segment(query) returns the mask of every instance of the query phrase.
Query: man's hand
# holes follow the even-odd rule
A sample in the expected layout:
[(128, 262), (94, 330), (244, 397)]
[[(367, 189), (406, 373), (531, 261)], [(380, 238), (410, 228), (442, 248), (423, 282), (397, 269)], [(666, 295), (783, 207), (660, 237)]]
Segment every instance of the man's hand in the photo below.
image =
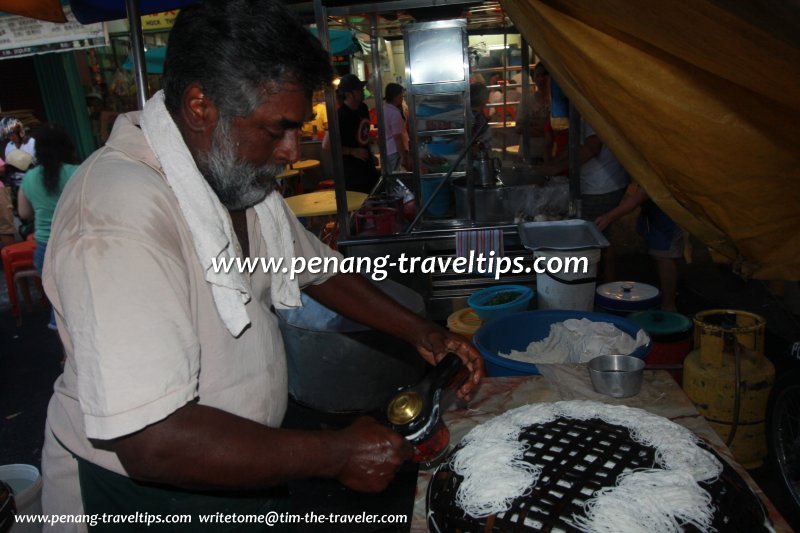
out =
[(322, 304), (352, 319), (405, 340), (414, 346), (425, 360), (432, 364), (438, 363), (447, 353), (452, 352), (459, 356), (470, 373), (470, 378), (459, 390), (459, 396), (469, 399), (469, 394), (477, 385), (484, 374), (484, 362), (477, 350), (467, 339), (415, 314), (385, 294), (358, 274), (339, 274), (320, 284), (307, 287), (306, 292)]
[(406, 439), (368, 417), (359, 417), (353, 424), (339, 432), (344, 445), (351, 453), (335, 478), (350, 489), (362, 492), (382, 492), (393, 479), (396, 471), (405, 460), (410, 459), (413, 453), (413, 447)]
[(432, 322), (428, 322), (418, 333), (418, 338), (413, 343), (422, 357), (431, 364), (436, 364), (450, 352), (455, 353), (463, 362), (469, 373), (469, 377), (459, 389), (458, 394), (461, 398), (469, 399), (471, 393), (485, 374), (483, 359), (475, 347), (464, 337), (443, 328)]
[(601, 232), (605, 230), (610, 224), (613, 220), (609, 213), (605, 213), (595, 219), (594, 223)]
[(401, 157), (401, 164), (404, 169), (409, 172), (413, 171), (413, 163), (409, 152), (406, 150)]
[(369, 150), (364, 147), (358, 148), (350, 148), (350, 155), (359, 159), (363, 161), (367, 161), (369, 157)]

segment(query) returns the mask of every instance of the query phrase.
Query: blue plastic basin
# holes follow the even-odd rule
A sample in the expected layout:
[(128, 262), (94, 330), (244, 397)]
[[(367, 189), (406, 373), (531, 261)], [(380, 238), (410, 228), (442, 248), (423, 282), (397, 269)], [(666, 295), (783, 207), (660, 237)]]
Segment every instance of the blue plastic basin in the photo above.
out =
[[(622, 317), (602, 313), (560, 310), (543, 310), (539, 311), (525, 311), (502, 317), (487, 323), (477, 330), (473, 338), (474, 343), (484, 358), (487, 375), (491, 377), (529, 375), (540, 374), (535, 364), (516, 361), (499, 356), (500, 352), (509, 354), (512, 350), (525, 351), (531, 342), (542, 340), (549, 335), (551, 325), (565, 320), (585, 318), (597, 322), (608, 322), (635, 338), (641, 328), (635, 323)], [(644, 359), (650, 351), (651, 343), (649, 342), (628, 355)]]
[(457, 154), (460, 148), (460, 144), (458, 142), (450, 141), (446, 141), (438, 142), (434, 141), (427, 144), (426, 147), (429, 152), (436, 155), (444, 156)]

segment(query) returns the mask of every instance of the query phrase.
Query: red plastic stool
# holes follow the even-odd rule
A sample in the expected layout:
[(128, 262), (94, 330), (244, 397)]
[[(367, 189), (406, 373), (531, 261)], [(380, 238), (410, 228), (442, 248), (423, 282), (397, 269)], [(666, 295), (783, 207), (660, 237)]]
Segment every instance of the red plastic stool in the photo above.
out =
[[(23, 242), (17, 243), (3, 247), (0, 251), (11, 308), (19, 326), (21, 323), (21, 313), (18, 301), (16, 288), (15, 275), (25, 271), (36, 271), (34, 264), (34, 259), (35, 241), (30, 239)], [(37, 283), (41, 291), (41, 279), (37, 276), (35, 276)], [(29, 293), (25, 301), (29, 301), (30, 298)], [(20, 279), (27, 276), (20, 276)]]
[(318, 181), (317, 190), (322, 190), (333, 189), (335, 185), (334, 184), (334, 180), (332, 179), (327, 179), (325, 180), (321, 180), (319, 183)]
[(355, 215), (356, 227), (356, 234), (365, 235), (389, 235), (395, 232), (397, 216), (398, 211), (394, 208), (386, 207), (369, 207), (360, 209)]
[[(33, 307), (30, 289), (29, 280), (33, 280), (42, 295), (44, 294), (42, 287), (41, 274), (35, 269), (18, 270), (13, 276), (15, 288), (19, 288), (28, 311), (32, 311)], [(43, 295), (41, 300), (42, 306), (46, 305), (46, 300)], [(17, 323), (20, 324), (20, 317), (18, 317)]]

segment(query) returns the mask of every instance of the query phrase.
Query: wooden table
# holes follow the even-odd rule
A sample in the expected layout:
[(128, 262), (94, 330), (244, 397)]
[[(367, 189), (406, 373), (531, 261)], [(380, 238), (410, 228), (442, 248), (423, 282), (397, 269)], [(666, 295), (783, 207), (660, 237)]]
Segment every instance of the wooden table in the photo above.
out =
[[(308, 217), (332, 215), (337, 214), (337, 207), (335, 194), (335, 190), (322, 190), (290, 197), (286, 198), (286, 202), (294, 214), (299, 217)], [(347, 210), (350, 212), (357, 210), (369, 196), (365, 193), (353, 191), (346, 191), (347, 203)]]
[(280, 174), (276, 175), (276, 179), (281, 179), (281, 180), (294, 178), (298, 176), (299, 176), (300, 172), (298, 170), (290, 169), (292, 168), (288, 168), (281, 172)]
[[(610, 404), (623, 405), (640, 408), (669, 419), (692, 430), (710, 444), (712, 448), (729, 462), (762, 501), (777, 533), (792, 532), (791, 528), (744, 469), (734, 461), (730, 452), (677, 384), (666, 371), (645, 371), (644, 383), (641, 392), (632, 398), (616, 399), (593, 392), (585, 365), (560, 365), (559, 373), (567, 378), (551, 381), (542, 376), (485, 378), (470, 403), (456, 402), (454, 394), (450, 391), (444, 396), (443, 405), (450, 404), (442, 414), (451, 434), (451, 446), (456, 445), (471, 428), (510, 409), (531, 403), (552, 402), (563, 400), (592, 400)], [(426, 494), (432, 471), (419, 471), (411, 528), (412, 533), (427, 532), (426, 513)]]
[(280, 190), (284, 197), (290, 197), (297, 193), (297, 181), (300, 175), (300, 171), (291, 169), (287, 167), (284, 171), (277, 175), (276, 174), (276, 179), (280, 181), (281, 186)]
[(300, 176), (297, 181), (297, 185), (295, 191), (296, 194), (303, 194), (305, 191), (305, 186), (304, 184), (306, 171), (320, 167), (320, 161), (315, 159), (304, 159), (291, 164), (289, 168), (300, 172)]
[(490, 126), (492, 129), (507, 128), (513, 128), (517, 125), (515, 121), (505, 121), (505, 123), (501, 121), (497, 121), (499, 122), (490, 122)]
[[(514, 155), (518, 155), (519, 154), (520, 146), (518, 145), (510, 145), (505, 148), (505, 152), (508, 154)], [(504, 149), (500, 148), (494, 148), (492, 149), (493, 153), (494, 153), (502, 155)]]
[(320, 166), (320, 161), (313, 159), (307, 159), (305, 160), (301, 160), (294, 163), (290, 165), (290, 168), (295, 170), (302, 171), (312, 169)]
[[(335, 192), (332, 188), (293, 196), (285, 199), (287, 204), (295, 215), (305, 219), (304, 224), (306, 228), (316, 234), (321, 241), (335, 249), (339, 231), (338, 220), (333, 217), (338, 211)], [(365, 192), (346, 191), (348, 213), (360, 208), (368, 196)]]

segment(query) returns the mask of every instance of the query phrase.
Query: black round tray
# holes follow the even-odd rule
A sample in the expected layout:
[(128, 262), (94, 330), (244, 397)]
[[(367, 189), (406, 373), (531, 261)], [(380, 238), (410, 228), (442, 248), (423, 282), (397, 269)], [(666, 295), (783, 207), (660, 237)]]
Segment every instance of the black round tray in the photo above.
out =
[[(641, 469), (660, 468), (655, 461), (655, 449), (632, 441), (628, 428), (607, 423), (599, 419), (579, 420), (558, 418), (551, 422), (529, 426), (521, 431), (519, 439), (530, 444), (523, 459), (542, 468), (538, 481), (529, 494), (515, 499), (509, 510), (479, 519), (468, 516), (455, 502), (455, 495), (463, 478), (451, 470), (450, 459), (463, 445), (456, 446), (433, 474), (427, 492), (428, 526), (430, 532), (503, 532), (558, 531), (573, 532), (580, 531), (568, 521), (573, 515), (584, 516), (584, 504), (600, 488), (616, 485), (616, 478), (624, 472)], [(699, 484), (711, 495), (716, 510), (712, 526), (719, 532), (766, 531), (769, 522), (761, 502), (734, 469), (709, 447), (702, 443), (702, 447), (714, 454), (724, 465), (719, 479)], [(698, 531), (694, 526), (687, 525), (684, 531)]]

